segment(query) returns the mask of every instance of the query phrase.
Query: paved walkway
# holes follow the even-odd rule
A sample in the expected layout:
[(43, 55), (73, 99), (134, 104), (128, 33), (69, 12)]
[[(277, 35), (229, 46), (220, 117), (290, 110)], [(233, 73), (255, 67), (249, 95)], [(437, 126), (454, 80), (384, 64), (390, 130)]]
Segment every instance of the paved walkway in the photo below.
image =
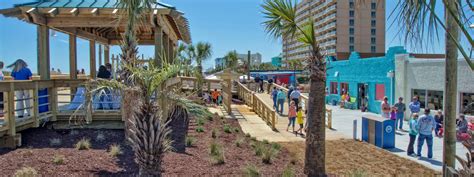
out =
[[(328, 130), (326, 136), (327, 140), (344, 138), (353, 139), (354, 130), (354, 120), (357, 120), (357, 128), (356, 135), (357, 139), (361, 140), (361, 127), (362, 129), (361, 121), (363, 113), (358, 110), (341, 109), (337, 106), (332, 106), (328, 105), (325, 107), (332, 109), (333, 117), (332, 121), (333, 130)], [(440, 171), (442, 170), (443, 142), (443, 138), (434, 137), (433, 153), (434, 157), (431, 159), (426, 159), (427, 151), (426, 142), (422, 150), (422, 158), (419, 159), (412, 157), (406, 155), (406, 151), (409, 141), (408, 133), (403, 131), (397, 131), (396, 136), (396, 148), (387, 150), (397, 155), (408, 159), (413, 160), (430, 168)], [(292, 133), (284, 131), (288, 122), (286, 117), (289, 104), (285, 103), (284, 112), (284, 116), (280, 116), (278, 121), (277, 128), (283, 135)], [(459, 141), (456, 146), (456, 154), (461, 157), (465, 157), (467, 151)], [(256, 95), (271, 105), (273, 103), (269, 95), (264, 93)], [(408, 123), (404, 122), (403, 128), (408, 130)], [(460, 168), (461, 166), (458, 162), (456, 167)], [(417, 147), (415, 142), (415, 152)]]

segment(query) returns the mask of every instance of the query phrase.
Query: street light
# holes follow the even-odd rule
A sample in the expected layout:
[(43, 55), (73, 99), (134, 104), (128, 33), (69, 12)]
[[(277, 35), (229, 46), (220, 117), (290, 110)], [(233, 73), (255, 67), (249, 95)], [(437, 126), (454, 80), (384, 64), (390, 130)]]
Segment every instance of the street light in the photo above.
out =
[(387, 72), (387, 77), (390, 78), (390, 84), (391, 82), (390, 89), (390, 99), (392, 103), (394, 103), (393, 88), (393, 84), (394, 86), (393, 82), (395, 75), (394, 71), (392, 70), (391, 70)]

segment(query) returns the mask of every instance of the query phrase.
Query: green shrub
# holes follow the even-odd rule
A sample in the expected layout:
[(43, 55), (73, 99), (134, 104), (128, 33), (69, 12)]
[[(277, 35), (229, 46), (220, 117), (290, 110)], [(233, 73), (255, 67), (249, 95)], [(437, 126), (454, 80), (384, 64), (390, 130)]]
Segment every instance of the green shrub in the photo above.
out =
[(281, 176), (284, 177), (293, 177), (295, 176), (294, 171), (291, 167), (291, 166), (288, 165), (284, 170), (285, 171), (283, 171)]
[(101, 142), (106, 140), (106, 138), (103, 132), (98, 132), (97, 137), (96, 135), (96, 140), (97, 142)]
[(243, 170), (244, 175), (247, 177), (258, 177), (260, 176), (260, 172), (258, 168), (254, 165), (247, 165)]
[(264, 149), (265, 148), (263, 144), (261, 143), (255, 143), (254, 149), (256, 157), (257, 156), (262, 156)]
[(75, 144), (75, 148), (78, 150), (86, 150), (90, 149), (91, 145), (90, 140), (85, 138), (82, 139)]
[(218, 130), (217, 129), (213, 129), (211, 133), (211, 137), (215, 139), (218, 138)]
[(212, 142), (210, 146), (210, 153), (211, 163), (214, 165), (218, 165), (223, 164), (225, 163), (225, 159), (224, 152), (222, 146), (215, 142)]
[(267, 144), (269, 144), (269, 141), (267, 139), (263, 139), (262, 142), (262, 143)]
[(231, 125), (225, 124), (223, 128), (225, 133), (232, 133), (232, 130), (230, 126)]
[(248, 133), (246, 133), (245, 136), (249, 138), (252, 136)]
[(53, 147), (56, 147), (61, 146), (62, 142), (62, 140), (58, 138), (51, 138), (53, 139), (49, 139), (49, 145)]
[(272, 148), (276, 150), (281, 150), (281, 145), (275, 142), (274, 142), (272, 143), (271, 144)]
[(207, 120), (209, 121), (213, 121), (214, 120), (214, 116), (210, 115), (211, 116), (207, 116)]
[(115, 145), (111, 145), (109, 149), (109, 155), (113, 157), (117, 157), (119, 155), (123, 153), (120, 145), (119, 145), (113, 144)]
[(203, 127), (202, 126), (198, 126), (196, 129), (196, 133), (197, 132), (201, 133), (205, 131)]
[(245, 141), (245, 139), (243, 138), (239, 138), (237, 139), (236, 139), (234, 143), (235, 143), (236, 147), (241, 147)]
[(240, 131), (241, 130), (237, 127), (235, 127), (234, 130), (234, 132), (239, 133)]
[(205, 120), (201, 118), (198, 118), (197, 121), (197, 125), (199, 126), (203, 126), (205, 124)]
[(24, 167), (20, 169), (15, 172), (15, 177), (34, 177), (38, 175), (38, 173), (34, 168), (30, 167)]
[(194, 137), (186, 137), (186, 146), (188, 147), (192, 147), (194, 144), (196, 140)]
[(57, 165), (60, 165), (64, 163), (65, 156), (61, 155), (55, 155), (53, 158), (53, 163)]
[(257, 138), (255, 137), (251, 137), (252, 142), (253, 141), (257, 141)]
[(274, 149), (270, 147), (266, 146), (265, 145), (262, 149), (262, 162), (266, 164), (271, 164), (272, 162), (273, 157), (275, 157), (277, 153), (278, 152)]

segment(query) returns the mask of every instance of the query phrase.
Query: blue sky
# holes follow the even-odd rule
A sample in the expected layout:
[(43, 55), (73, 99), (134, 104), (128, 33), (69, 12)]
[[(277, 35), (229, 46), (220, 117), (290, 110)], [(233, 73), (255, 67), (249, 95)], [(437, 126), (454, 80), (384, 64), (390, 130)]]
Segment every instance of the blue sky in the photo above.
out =
[[(281, 51), (281, 41), (271, 38), (265, 33), (264, 28), (261, 24), (264, 20), (260, 6), (263, 0), (164, 0), (164, 2), (175, 6), (184, 13), (189, 20), (193, 42), (204, 41), (210, 42), (213, 46), (213, 56), (209, 60), (205, 62), (205, 68), (212, 67), (214, 63), (214, 58), (223, 56), (229, 51), (234, 49), (241, 53), (245, 53), (249, 50), (261, 53), (264, 61), (270, 61), (270, 58), (278, 55)], [(29, 64), (31, 69), (35, 72), (37, 67), (36, 42), (36, 26), (18, 20), (13, 18), (6, 18), (0, 15), (0, 60), (8, 64), (19, 58), (25, 59)], [(68, 39), (67, 35), (57, 32), (57, 36), (50, 38), (50, 43), (51, 67), (59, 68), (64, 72), (68, 72), (69, 65), (68, 58)], [(88, 42), (78, 38), (78, 69), (83, 68), (88, 72), (89, 64), (89, 57)], [(386, 26), (386, 49), (391, 46), (402, 45), (404, 44), (400, 37), (395, 35), (399, 30), (397, 26), (390, 27), (390, 24), (393, 19), (388, 19)], [(0, 0), (0, 9), (9, 8), (14, 4), (25, 2), (30, 2), (33, 0)], [(392, 11), (397, 1), (387, 0), (386, 9), (387, 19)], [(141, 47), (140, 50), (146, 57), (153, 56), (153, 48), (149, 47)], [(443, 45), (433, 44), (431, 51), (444, 51)], [(118, 47), (112, 47), (112, 54), (117, 54), (120, 52)]]

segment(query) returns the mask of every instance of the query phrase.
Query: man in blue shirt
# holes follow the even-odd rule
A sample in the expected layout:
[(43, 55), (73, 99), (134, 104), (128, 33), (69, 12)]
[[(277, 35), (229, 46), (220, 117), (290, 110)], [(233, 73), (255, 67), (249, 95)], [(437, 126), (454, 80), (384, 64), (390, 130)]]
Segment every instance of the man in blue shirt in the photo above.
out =
[(423, 115), (419, 118), (418, 123), (416, 126), (417, 129), (419, 134), (418, 141), (417, 157), (421, 157), (421, 151), (425, 140), (426, 140), (428, 149), (428, 158), (432, 158), (433, 154), (432, 145), (433, 147), (433, 138), (432, 133), (436, 126), (436, 122), (433, 116), (430, 115), (430, 109), (426, 108)]
[(294, 101), (296, 106), (298, 107), (299, 105), (299, 99), (301, 95), (300, 90), (299, 92), (298, 88), (294, 90), (290, 95), (291, 100)]
[(415, 97), (417, 96), (413, 97), (413, 99), (411, 103), (410, 101), (409, 108), (411, 112), (411, 114), (415, 113), (419, 113), (420, 111), (420, 103), (417, 97)]
[(282, 89), (280, 89), (277, 94), (277, 107), (276, 111), (281, 114), (283, 114), (284, 103), (286, 98), (286, 96)]

